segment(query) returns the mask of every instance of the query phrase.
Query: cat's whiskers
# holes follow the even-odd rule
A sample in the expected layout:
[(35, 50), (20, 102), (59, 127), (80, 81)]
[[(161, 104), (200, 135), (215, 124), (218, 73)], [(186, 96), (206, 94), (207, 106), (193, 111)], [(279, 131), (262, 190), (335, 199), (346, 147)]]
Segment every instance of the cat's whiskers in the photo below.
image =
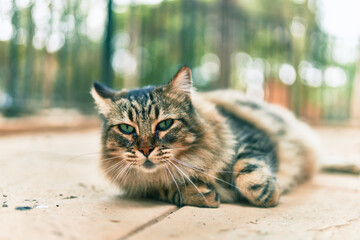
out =
[(84, 153), (74, 156), (67, 160), (68, 161), (70, 161), (80, 157), (94, 154), (99, 154), (102, 152), (98, 151), (96, 152)]
[(121, 158), (120, 160), (121, 160), (125, 159), (121, 156), (119, 155), (116, 155), (116, 156), (103, 159), (100, 160), (103, 161), (107, 161), (112, 159)]
[(71, 161), (77, 158), (89, 155), (95, 154), (99, 154), (102, 152), (97, 151), (99, 152), (95, 152), (85, 153), (79, 154), (68, 159), (60, 166), (56, 174), (58, 175), (61, 169), (67, 164)]
[(121, 175), (122, 174), (125, 172), (125, 169), (126, 171), (129, 166), (130, 168), (130, 164), (129, 164), (125, 162), (126, 163), (119, 168), (122, 168), (121, 171), (118, 172), (118, 173), (113, 180), (112, 183), (113, 184), (116, 182)]
[(179, 187), (177, 182), (176, 181), (175, 177), (173, 175), (168, 167), (168, 163), (165, 163), (165, 166), (170, 174), (177, 188), (179, 195), (179, 206), (182, 206), (182, 195)]
[(120, 180), (119, 185), (121, 186), (123, 182), (126, 178), (131, 169), (131, 166), (135, 164), (131, 163), (130, 164), (129, 166), (128, 166), (126, 171), (122, 178)]
[[(163, 162), (163, 164), (165, 167), (163, 168), (161, 169), (164, 169), (166, 177), (165, 180), (166, 184), (167, 183), (169, 179), (168, 173), (167, 173), (165, 166), (166, 167), (165, 164), (166, 166), (166, 162)], [(170, 178), (170, 180), (171, 180), (171, 179)]]
[(113, 172), (112, 176), (115, 176), (116, 173), (116, 177), (114, 178), (113, 178), (112, 182), (113, 184), (116, 180), (116, 179), (121, 172), (126, 166), (127, 165), (126, 162), (123, 162), (111, 170)]
[[(215, 179), (228, 185), (232, 187), (237, 188), (236, 186), (224, 180), (214, 176), (205, 172), (206, 169), (201, 168), (193, 166), (189, 164), (183, 162), (177, 159), (174, 158), (172, 159), (183, 165), (187, 167), (191, 168), (204, 174)], [(209, 171), (211, 171), (210, 168)], [(228, 173), (228, 171), (225, 172)], [(232, 171), (231, 173), (233, 173)]]
[(82, 153), (74, 156), (69, 159), (68, 160), (68, 161), (84, 156), (96, 154), (100, 154), (104, 151), (107, 152), (110, 150), (108, 149), (104, 149), (101, 151), (92, 152)]
[(206, 202), (206, 199), (202, 192), (199, 189), (189, 177), (187, 174), (186, 174), (178, 167), (170, 160), (169, 161), (175, 168), (179, 170), (179, 172), (183, 174), (194, 187), (205, 200)]
[(118, 171), (118, 172), (116, 176), (113, 180), (112, 183), (115, 183), (116, 181), (117, 186), (121, 186), (118, 180), (122, 178), (123, 175), (129, 166), (128, 164), (124, 164), (120, 169), (122, 170)]
[[(176, 169), (175, 168), (175, 173), (179, 176), (181, 177), (182, 181), (181, 181), (182, 185), (185, 185), (186, 183), (186, 181), (183, 174), (179, 171)], [(173, 165), (174, 165), (169, 158), (168, 161), (169, 162), (172, 164), (168, 166), (172, 167), (170, 168), (174, 168)], [(180, 182), (180, 179), (178, 179), (179, 180)]]
[(204, 168), (191, 165), (173, 157), (172, 159), (188, 167), (193, 168), (199, 170), (207, 171), (211, 172), (222, 173), (228, 173), (232, 174), (237, 173), (233, 171), (221, 170), (217, 170)]
[(121, 165), (125, 164), (125, 162), (124, 162), (125, 160), (122, 160), (118, 162), (115, 164), (109, 166), (111, 167), (106, 168), (104, 171), (104, 173), (107, 173), (113, 170), (114, 170)]

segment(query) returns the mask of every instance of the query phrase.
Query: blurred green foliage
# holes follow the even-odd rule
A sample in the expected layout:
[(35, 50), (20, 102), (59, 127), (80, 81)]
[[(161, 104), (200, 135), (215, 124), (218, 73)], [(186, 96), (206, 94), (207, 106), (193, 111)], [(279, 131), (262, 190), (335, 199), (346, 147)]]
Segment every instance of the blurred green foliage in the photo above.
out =
[[(9, 22), (11, 23), (11, 37), (0, 33), (0, 108), (5, 116), (15, 116), (25, 113), (34, 113), (37, 109), (54, 107), (75, 108), (87, 113), (93, 113), (93, 104), (88, 92), (94, 79), (117, 89), (163, 84), (169, 81), (181, 65), (189, 65), (193, 70), (194, 86), (200, 90), (230, 87), (244, 91), (251, 95), (284, 105), (303, 117), (325, 120), (347, 120), (350, 116), (350, 109), (353, 81), (355, 77), (355, 63), (340, 64), (331, 57), (331, 50), (334, 39), (321, 31), (316, 20), (316, 8), (315, 1), (268, 0), (185, 0), (119, 1), (71, 0), (64, 1), (50, 0), (30, 0), (20, 6), (15, 0), (8, 2), (1, 15), (0, 27)], [(333, 85), (326, 84), (326, 72), (329, 67), (340, 77), (333, 80)], [(341, 80), (345, 75), (345, 82)]]

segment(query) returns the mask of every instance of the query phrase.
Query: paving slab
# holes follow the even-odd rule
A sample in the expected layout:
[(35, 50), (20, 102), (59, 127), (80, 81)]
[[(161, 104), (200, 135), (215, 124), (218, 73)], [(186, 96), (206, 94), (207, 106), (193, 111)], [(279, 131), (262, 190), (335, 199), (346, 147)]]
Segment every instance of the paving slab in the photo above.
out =
[[(224, 204), (218, 209), (209, 209), (189, 207), (177, 208), (169, 204), (147, 200), (126, 199), (104, 179), (98, 169), (99, 147), (99, 130), (86, 131), (7, 135), (0, 137), (0, 240), (25, 239), (142, 239), (306, 239), (356, 239), (360, 234), (360, 177), (355, 175), (319, 174), (311, 181), (297, 188), (289, 194), (282, 197), (279, 206), (270, 209), (258, 208), (237, 204)], [(342, 139), (340, 130), (320, 129), (320, 135), (326, 142), (327, 152), (341, 157), (352, 151), (351, 155), (358, 160), (358, 135), (352, 130), (346, 130)], [(351, 149), (348, 148), (348, 144), (353, 144)]]
[(0, 239), (114, 239), (118, 239), (141, 228), (145, 225), (154, 221), (161, 216), (177, 209), (171, 205), (157, 202), (128, 200), (121, 197), (118, 190), (110, 186), (103, 178), (98, 169), (99, 134), (97, 131), (64, 134), (58, 133), (0, 137)]
[(138, 239), (156, 240), (165, 239), (295, 239), (357, 239), (360, 234), (360, 209), (359, 205), (360, 195), (360, 178), (353, 176), (337, 176), (320, 174), (314, 180), (299, 187), (289, 194), (282, 197), (278, 207), (266, 209), (243, 205), (224, 204), (218, 209), (211, 209), (186, 207), (168, 216), (158, 223), (128, 238), (133, 240)]

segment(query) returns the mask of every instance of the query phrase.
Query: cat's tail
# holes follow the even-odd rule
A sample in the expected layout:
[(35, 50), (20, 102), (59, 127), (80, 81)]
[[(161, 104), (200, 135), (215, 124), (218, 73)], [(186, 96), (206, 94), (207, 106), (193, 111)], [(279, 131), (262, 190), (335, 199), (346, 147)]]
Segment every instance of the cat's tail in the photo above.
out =
[(325, 172), (338, 173), (352, 174), (356, 175), (360, 175), (360, 169), (359, 156), (357, 155), (344, 156), (342, 155), (332, 155), (330, 156), (325, 156), (321, 159), (320, 166), (321, 171)]
[(203, 97), (240, 118), (245, 120), (267, 133), (270, 138), (272, 139), (276, 146), (278, 162), (278, 170), (275, 174), (281, 188), (282, 193), (289, 191), (292, 187), (306, 179), (310, 178), (318, 168), (319, 150), (320, 149), (317, 135), (312, 131), (308, 125), (296, 119), (294, 115), (282, 107), (262, 102), (251, 100), (239, 92), (231, 90), (220, 90), (215, 92), (205, 93)]

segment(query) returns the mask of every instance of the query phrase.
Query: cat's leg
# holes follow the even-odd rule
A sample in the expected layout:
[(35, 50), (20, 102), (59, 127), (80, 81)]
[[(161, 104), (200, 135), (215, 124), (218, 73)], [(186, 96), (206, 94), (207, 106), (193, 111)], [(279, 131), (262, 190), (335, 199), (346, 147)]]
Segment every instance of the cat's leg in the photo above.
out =
[(268, 165), (263, 161), (259, 159), (253, 158), (248, 158), (244, 159), (239, 159), (234, 166), (234, 181), (237, 188), (240, 193), (252, 204), (257, 206), (266, 207), (272, 207), (277, 205), (279, 200), (280, 194), (280, 189), (275, 177), (272, 173)]
[(174, 186), (169, 189), (160, 192), (160, 199), (170, 202), (179, 206), (187, 205), (201, 207), (217, 208), (220, 203), (220, 199), (218, 193), (208, 184), (201, 182), (195, 182), (194, 185), (188, 182), (186, 185)]

